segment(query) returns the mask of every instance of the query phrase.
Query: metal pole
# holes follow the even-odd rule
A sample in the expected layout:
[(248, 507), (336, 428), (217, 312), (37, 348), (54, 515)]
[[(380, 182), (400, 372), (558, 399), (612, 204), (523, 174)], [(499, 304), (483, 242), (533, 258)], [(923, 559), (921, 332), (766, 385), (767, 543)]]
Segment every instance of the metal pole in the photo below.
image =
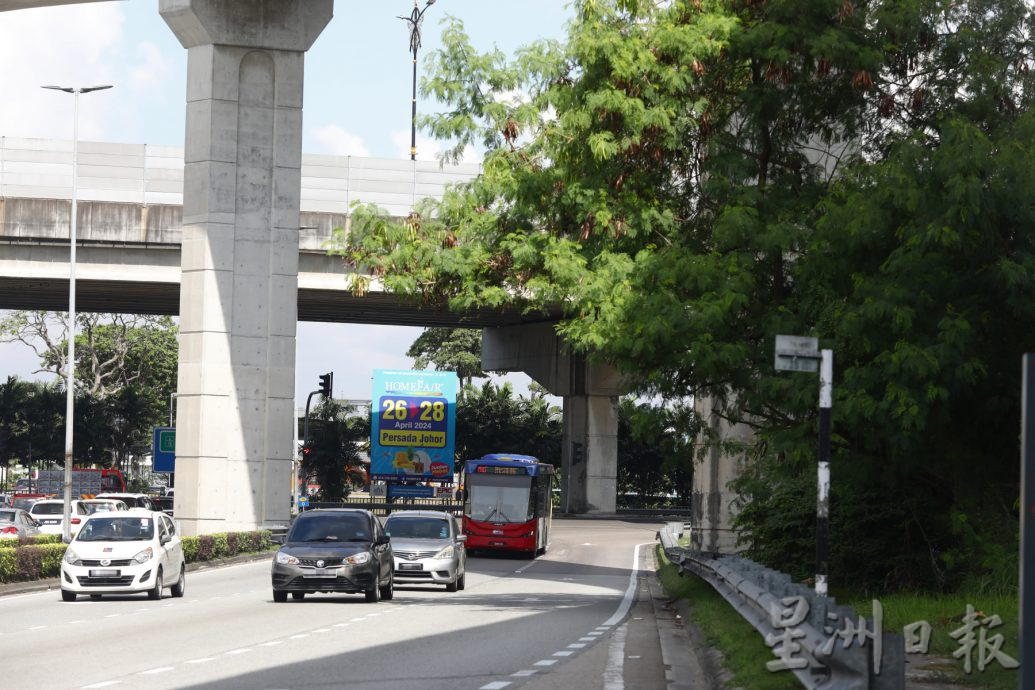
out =
[(79, 89), (73, 91), (74, 101), (74, 111), (70, 237), (69, 304), (67, 326), (66, 401), (63, 506), (63, 517), (62, 538), (67, 544), (71, 539), (70, 519), (71, 515), (72, 466), (73, 458), (75, 338), (76, 303), (75, 305), (76, 282), (77, 206), (77, 157)]
[(169, 426), (174, 428), (174, 400), (177, 396), (177, 393), (173, 392), (174, 393), (170, 393), (169, 402)]
[(821, 352), (820, 385), (820, 425), (819, 458), (817, 476), (818, 483), (817, 502), (815, 591), (818, 596), (827, 596), (829, 507), (830, 473), (829, 466), (830, 444), (830, 429), (832, 398), (832, 374), (833, 364), (832, 350), (824, 348)]
[(412, 77), (411, 115), (411, 161), (415, 161), (416, 153), (416, 143), (415, 139), (416, 133), (415, 124), (417, 108), (416, 90), (417, 68), (417, 48), (415, 44), (413, 48), (412, 69), (413, 76)]
[(1021, 490), (1019, 576), (1019, 648), (1021, 661), (1019, 683), (1020, 690), (1032, 690), (1035, 686), (1035, 617), (1035, 567), (1025, 567), (1025, 562), (1029, 555), (1035, 558), (1035, 354), (1027, 353), (1022, 358), (1022, 393), (1021, 446)]

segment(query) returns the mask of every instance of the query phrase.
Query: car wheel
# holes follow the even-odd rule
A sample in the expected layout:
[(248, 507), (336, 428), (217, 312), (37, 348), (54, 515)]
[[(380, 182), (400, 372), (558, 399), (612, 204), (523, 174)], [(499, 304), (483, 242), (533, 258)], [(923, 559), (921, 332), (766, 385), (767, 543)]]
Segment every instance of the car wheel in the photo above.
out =
[(156, 574), (154, 587), (148, 591), (148, 598), (154, 600), (160, 600), (163, 595), (163, 581), (162, 570), (159, 568)]
[(389, 580), (388, 584), (384, 587), (380, 588), (380, 598), (387, 601), (394, 599), (394, 574), (390, 574)]
[(77, 597), (77, 593), (70, 591), (62, 589), (61, 592), (62, 600), (66, 602), (71, 602), (76, 601)]
[(371, 603), (377, 603), (380, 599), (380, 588), (375, 579), (375, 583), (371, 589), (365, 592), (365, 598), (366, 602)]
[(446, 592), (456, 592), (458, 589), (458, 585), (459, 575), (451, 582), (446, 583)]
[(179, 577), (176, 583), (170, 589), (172, 597), (177, 598), (183, 597), (185, 592), (185, 566), (181, 565)]
[(273, 601), (279, 603), (283, 603), (287, 601), (287, 592), (281, 591), (273, 590)]
[(459, 576), (457, 580), (457, 590), (465, 590), (465, 583), (466, 573), (464, 570)]
[(304, 599), (306, 593), (304, 592), (292, 592), (291, 594), (292, 598), (296, 600), (300, 600)]

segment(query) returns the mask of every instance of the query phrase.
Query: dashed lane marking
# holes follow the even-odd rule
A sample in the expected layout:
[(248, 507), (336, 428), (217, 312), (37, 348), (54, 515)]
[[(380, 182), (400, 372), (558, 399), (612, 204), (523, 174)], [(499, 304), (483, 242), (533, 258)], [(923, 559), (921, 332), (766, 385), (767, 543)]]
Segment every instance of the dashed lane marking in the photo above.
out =
[(139, 675), (154, 675), (174, 670), (170, 665), (165, 667), (160, 667), (141, 672)]
[(534, 675), (538, 671), (534, 669), (526, 669), (528, 670), (523, 670), (515, 672), (516, 673), (510, 674), (514, 677), (528, 677)]
[(482, 686), (479, 690), (501, 690), (507, 687), (512, 684), (507, 681), (495, 681)]
[(534, 666), (551, 666), (557, 663), (557, 659), (546, 659), (535, 662)]

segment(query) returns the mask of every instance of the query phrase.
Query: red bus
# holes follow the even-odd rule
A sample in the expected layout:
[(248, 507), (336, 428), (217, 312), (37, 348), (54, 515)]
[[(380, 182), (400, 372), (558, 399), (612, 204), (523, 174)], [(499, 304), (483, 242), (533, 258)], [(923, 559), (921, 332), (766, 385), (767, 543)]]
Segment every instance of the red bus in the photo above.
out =
[[(122, 493), (126, 492), (126, 484), (121, 471), (113, 469), (72, 468), (72, 498), (91, 497), (100, 493), (111, 492)], [(34, 491), (59, 496), (63, 495), (64, 485), (64, 470), (40, 470), (32, 483)]]
[(465, 464), (462, 478), (464, 506), (462, 523), (468, 551), (488, 551), (515, 552), (532, 557), (546, 552), (549, 542), (552, 512), (552, 490), (556, 469), (551, 465), (539, 462), (535, 457), (515, 454), (490, 454), (475, 460), (468, 460)]

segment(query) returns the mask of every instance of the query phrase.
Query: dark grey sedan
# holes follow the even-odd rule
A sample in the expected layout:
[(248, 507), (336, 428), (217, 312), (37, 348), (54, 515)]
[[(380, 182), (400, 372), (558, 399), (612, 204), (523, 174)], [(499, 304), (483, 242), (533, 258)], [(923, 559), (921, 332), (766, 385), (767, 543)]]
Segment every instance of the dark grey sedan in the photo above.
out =
[(320, 509), (304, 512), (295, 519), (283, 545), (273, 559), (272, 570), (273, 599), (277, 602), (285, 602), (289, 593), (297, 600), (310, 593), (364, 593), (368, 602), (392, 599), (394, 594), (393, 557), (391, 544), (378, 519), (370, 511), (354, 509)]

